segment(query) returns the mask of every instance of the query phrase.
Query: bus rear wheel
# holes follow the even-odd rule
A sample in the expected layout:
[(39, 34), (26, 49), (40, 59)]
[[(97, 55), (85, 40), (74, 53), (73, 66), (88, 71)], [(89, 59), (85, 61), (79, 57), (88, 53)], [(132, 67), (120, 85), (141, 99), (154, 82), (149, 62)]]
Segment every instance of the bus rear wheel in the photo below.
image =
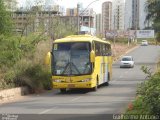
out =
[(106, 86), (109, 86), (110, 77), (110, 73), (108, 71), (108, 81), (106, 82), (105, 83)]
[(60, 91), (61, 93), (65, 93), (66, 92), (66, 88), (62, 88), (64, 89), (60, 89)]

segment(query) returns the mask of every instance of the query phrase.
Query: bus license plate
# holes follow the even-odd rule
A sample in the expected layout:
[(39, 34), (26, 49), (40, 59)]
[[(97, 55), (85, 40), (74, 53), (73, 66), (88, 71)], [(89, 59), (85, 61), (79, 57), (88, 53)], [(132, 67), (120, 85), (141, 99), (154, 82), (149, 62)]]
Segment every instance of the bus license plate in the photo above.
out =
[(73, 84), (68, 84), (69, 89), (70, 88), (74, 88), (76, 86)]

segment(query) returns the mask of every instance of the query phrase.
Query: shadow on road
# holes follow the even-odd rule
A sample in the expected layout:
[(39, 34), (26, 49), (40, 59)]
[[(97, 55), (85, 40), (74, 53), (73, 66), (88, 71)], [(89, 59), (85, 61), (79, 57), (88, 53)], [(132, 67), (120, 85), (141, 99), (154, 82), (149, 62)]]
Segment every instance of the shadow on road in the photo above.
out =
[(65, 95), (69, 94), (67, 95), (72, 94), (85, 94), (91, 91), (90, 89), (71, 89), (67, 90), (65, 93), (61, 93), (60, 91), (57, 91), (56, 95)]

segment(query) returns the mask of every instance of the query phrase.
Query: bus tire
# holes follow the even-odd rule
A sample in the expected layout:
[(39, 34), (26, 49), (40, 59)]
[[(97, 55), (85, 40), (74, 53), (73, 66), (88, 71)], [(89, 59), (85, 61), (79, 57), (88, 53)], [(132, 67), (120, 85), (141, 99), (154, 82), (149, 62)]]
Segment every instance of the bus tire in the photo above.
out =
[(111, 79), (110, 74), (108, 71), (108, 83)]
[(105, 86), (109, 86), (109, 82), (105, 82)]
[(97, 91), (98, 88), (97, 85), (94, 87), (93, 86), (93, 91)]
[(62, 93), (65, 93), (66, 92), (66, 88), (64, 88), (60, 89), (61, 94)]
[(106, 82), (105, 83), (106, 86), (109, 86), (110, 77), (110, 73), (108, 71), (108, 81)]
[(93, 87), (93, 91), (97, 91), (98, 87), (98, 83), (99, 79), (98, 78), (98, 74), (97, 77), (96, 85), (97, 86)]

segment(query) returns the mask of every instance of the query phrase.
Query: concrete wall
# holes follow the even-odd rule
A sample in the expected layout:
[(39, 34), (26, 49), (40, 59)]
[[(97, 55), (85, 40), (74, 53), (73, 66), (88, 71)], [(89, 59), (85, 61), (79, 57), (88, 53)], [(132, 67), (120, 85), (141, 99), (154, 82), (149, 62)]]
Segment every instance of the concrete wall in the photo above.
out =
[(19, 87), (15, 88), (3, 90), (0, 91), (0, 102), (3, 102), (7, 100), (14, 99), (15, 97), (22, 96), (28, 94), (29, 94), (29, 89), (26, 87)]

